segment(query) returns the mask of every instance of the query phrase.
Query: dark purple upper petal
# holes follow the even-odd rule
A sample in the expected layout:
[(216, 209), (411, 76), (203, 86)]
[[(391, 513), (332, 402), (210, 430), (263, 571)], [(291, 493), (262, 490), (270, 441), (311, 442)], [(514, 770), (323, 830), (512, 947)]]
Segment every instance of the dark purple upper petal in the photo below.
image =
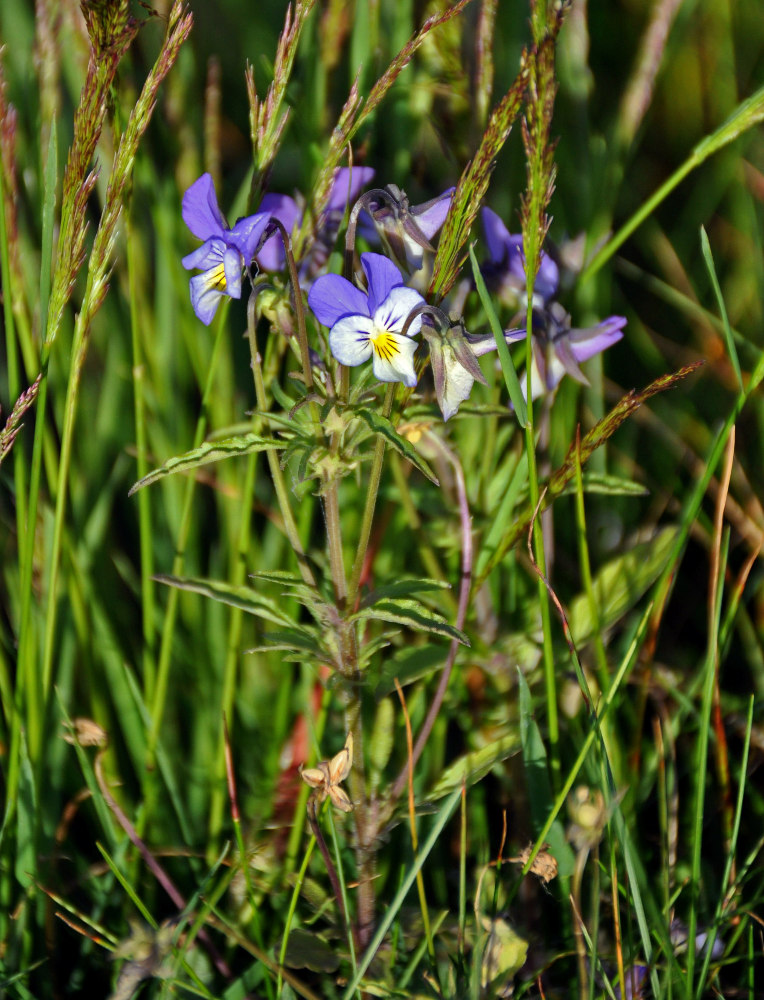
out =
[(325, 211), (343, 213), (348, 205), (356, 201), (362, 189), (373, 180), (375, 172), (372, 167), (355, 166), (351, 168), (339, 168), (335, 171), (329, 198)]
[[(288, 195), (269, 193), (262, 198), (259, 208), (259, 214), (266, 214), (282, 223), (286, 229), (287, 235), (291, 233), (296, 223), (301, 220), (302, 212), (296, 201)], [(276, 272), (283, 270), (285, 265), (285, 254), (281, 235), (277, 233), (267, 239), (257, 255), (257, 263), (263, 270)]]
[(396, 266), (388, 258), (376, 253), (369, 252), (361, 254), (361, 262), (368, 280), (368, 301), (369, 315), (373, 316), (377, 308), (388, 296), (393, 288), (403, 285), (402, 275)]
[(431, 240), (442, 226), (446, 218), (455, 189), (453, 186), (437, 197), (425, 203), (411, 208), (411, 213), (414, 217), (417, 224), (428, 240)]
[(224, 219), (218, 206), (212, 178), (209, 173), (205, 173), (187, 189), (182, 200), (182, 218), (194, 236), (202, 240), (215, 236), (222, 237), (226, 228)]
[(252, 262), (260, 240), (270, 220), (269, 214), (260, 212), (254, 215), (239, 219), (234, 226), (225, 236), (227, 243), (238, 250), (247, 266)]
[(366, 295), (343, 277), (334, 274), (320, 276), (313, 284), (308, 295), (308, 305), (320, 323), (330, 328), (342, 317), (353, 315), (360, 315), (370, 318), (369, 303)]

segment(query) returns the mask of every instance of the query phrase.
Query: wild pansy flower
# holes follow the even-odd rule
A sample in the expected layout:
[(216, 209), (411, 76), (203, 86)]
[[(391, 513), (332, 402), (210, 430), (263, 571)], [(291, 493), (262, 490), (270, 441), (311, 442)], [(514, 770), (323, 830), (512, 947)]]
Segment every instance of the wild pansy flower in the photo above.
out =
[[(583, 385), (589, 385), (589, 382), (579, 365), (622, 339), (622, 331), (627, 321), (625, 317), (613, 316), (591, 327), (581, 329), (571, 328), (571, 317), (559, 303), (552, 302), (542, 310), (533, 310), (531, 393), (533, 400), (556, 389), (566, 373)], [(523, 328), (504, 331), (508, 343), (524, 340), (527, 332)], [(527, 380), (522, 373), (519, 378), (523, 394), (527, 399)]]
[(493, 337), (472, 339), (466, 333), (462, 320), (454, 317), (447, 319), (440, 310), (428, 309), (425, 314), (421, 333), (428, 342), (436, 397), (445, 421), (457, 412), (459, 405), (469, 397), (475, 381), (487, 384), (476, 358), (496, 347)]
[(411, 206), (405, 192), (392, 183), (381, 189), (375, 189), (366, 193), (361, 200), (360, 208), (369, 215), (383, 244), (401, 268), (411, 273), (422, 268), (424, 250), (434, 252), (431, 241), (444, 223), (455, 188), (450, 188), (437, 197), (419, 205)]
[[(590, 384), (580, 368), (582, 363), (611, 346), (622, 338), (626, 319), (621, 316), (613, 316), (588, 328), (572, 328), (570, 316), (560, 304), (553, 300), (558, 290), (560, 277), (559, 268), (549, 255), (542, 251), (533, 291), (531, 394), (534, 400), (545, 393), (554, 391), (565, 373), (584, 385)], [(512, 322), (512, 328), (504, 332), (508, 343), (525, 340), (525, 326), (514, 326), (524, 321), (528, 302), (525, 274), (525, 260), (521, 236), (510, 234), (497, 214), (486, 208), (481, 210), (490, 259), (482, 268), (487, 283), (502, 301), (518, 311)], [(522, 374), (519, 379), (523, 394), (527, 397), (527, 380)]]
[[(339, 168), (335, 171), (326, 206), (318, 222), (312, 246), (300, 269), (302, 277), (309, 281), (325, 263), (335, 242), (343, 216), (348, 206), (356, 201), (362, 189), (373, 179), (375, 171), (371, 167), (355, 166), (351, 168)], [(303, 198), (298, 200), (287, 195), (268, 193), (261, 200), (261, 209), (280, 221), (289, 234), (302, 221), (305, 206)], [(266, 240), (257, 255), (257, 263), (263, 271), (281, 272), (285, 266), (285, 254), (282, 240), (278, 233)]]
[(183, 258), (182, 263), (186, 269), (198, 269), (203, 272), (190, 279), (191, 303), (197, 316), (206, 326), (211, 323), (222, 296), (241, 298), (242, 271), (251, 264), (256, 250), (270, 220), (269, 212), (261, 212), (238, 220), (232, 228), (228, 227), (218, 206), (211, 174), (205, 173), (189, 187), (182, 199), (182, 217), (194, 236), (204, 241), (201, 247)]
[(417, 382), (413, 359), (418, 344), (411, 338), (421, 330), (422, 315), (414, 316), (405, 334), (401, 332), (410, 313), (425, 302), (420, 294), (404, 285), (402, 277), (396, 266), (384, 256), (373, 253), (363, 253), (360, 259), (367, 279), (368, 291), (364, 293), (343, 277), (333, 274), (320, 276), (310, 289), (307, 302), (319, 322), (330, 328), (329, 343), (332, 354), (342, 365), (357, 366), (371, 358), (376, 378), (384, 382), (400, 381), (412, 388)]

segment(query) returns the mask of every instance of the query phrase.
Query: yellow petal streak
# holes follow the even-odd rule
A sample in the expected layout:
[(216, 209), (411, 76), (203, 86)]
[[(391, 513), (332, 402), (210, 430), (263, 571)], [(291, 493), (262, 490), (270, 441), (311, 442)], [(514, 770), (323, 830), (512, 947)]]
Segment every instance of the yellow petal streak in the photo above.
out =
[(205, 283), (212, 289), (216, 289), (220, 291), (225, 291), (226, 285), (226, 280), (224, 264), (222, 262), (204, 273)]
[(394, 337), (389, 331), (384, 330), (370, 337), (370, 341), (374, 352), (383, 360), (390, 363), (400, 352), (398, 345)]

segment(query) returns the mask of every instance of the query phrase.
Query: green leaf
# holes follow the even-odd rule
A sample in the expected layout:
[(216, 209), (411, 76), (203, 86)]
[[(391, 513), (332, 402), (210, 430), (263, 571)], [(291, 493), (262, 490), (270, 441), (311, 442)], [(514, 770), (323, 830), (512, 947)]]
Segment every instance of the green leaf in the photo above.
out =
[(702, 251), (719, 308), (725, 337), (730, 358), (737, 377), (738, 385), (741, 391), (744, 389), (740, 365), (724, 300), (717, 275), (710, 245), (705, 228), (702, 225), (700, 230)]
[(504, 378), (512, 404), (520, 426), (525, 428), (528, 422), (526, 405), (501, 324), (494, 309), (475, 255), (473, 245), (469, 246), (469, 254), (476, 288), (495, 339)]
[(471, 752), (459, 758), (445, 770), (427, 796), (427, 801), (434, 801), (447, 795), (464, 784), (469, 787), (483, 778), (495, 764), (518, 752), (520, 745), (519, 733), (512, 733), (488, 744), (479, 750)]
[(286, 443), (251, 433), (242, 435), (222, 440), (208, 441), (197, 448), (168, 460), (163, 466), (150, 472), (131, 487), (128, 495), (132, 495), (138, 490), (172, 474), (191, 471), (199, 467), (229, 458), (266, 450), (284, 449)]
[[(584, 493), (613, 496), (644, 496), (649, 495), (649, 491), (644, 485), (629, 479), (597, 472), (587, 472), (582, 475)], [(561, 495), (575, 494), (576, 489), (574, 484), (567, 484)]]
[(231, 585), (218, 581), (202, 578), (181, 578), (168, 575), (158, 575), (153, 578), (158, 582), (207, 597), (257, 616), (274, 624), (287, 628), (297, 628), (292, 619), (283, 614), (280, 602), (269, 598), (248, 587), (239, 585)]
[(33, 769), (29, 758), (25, 736), (23, 732), (19, 744), (19, 773), (16, 806), (16, 847), (14, 863), (14, 872), (19, 884), (28, 888), (34, 881), (37, 868), (37, 860), (35, 846), (35, 831), (38, 819), (37, 799)]
[(365, 407), (358, 407), (353, 410), (367, 424), (374, 434), (381, 436), (400, 454), (405, 458), (438, 487), (439, 482), (427, 463), (419, 454), (410, 441), (398, 433), (390, 420), (378, 413)]
[(402, 688), (430, 674), (444, 666), (446, 655), (443, 648), (435, 645), (427, 644), (422, 646), (407, 647), (399, 651), (392, 659), (387, 661), (385, 667), (375, 688), (375, 697), (379, 698), (392, 692), (395, 688), (394, 679), (398, 680)]
[(423, 631), (439, 634), (468, 646), (470, 642), (465, 634), (447, 622), (445, 618), (417, 601), (400, 599), (401, 600), (380, 600), (372, 607), (363, 609), (352, 616), (351, 620), (376, 619), (406, 626), (416, 631)]
[(334, 973), (339, 966), (340, 960), (337, 948), (318, 935), (299, 928), (293, 928), (290, 932), (285, 959), (285, 965), (294, 968), (307, 968), (313, 972)]
[[(527, 790), (535, 831), (541, 830), (550, 814), (555, 808), (555, 799), (549, 778), (546, 749), (538, 726), (534, 718), (530, 691), (523, 673), (518, 669), (520, 721), (520, 735)], [(575, 862), (574, 854), (566, 839), (564, 829), (560, 819), (556, 817), (547, 835), (550, 852), (558, 863), (558, 875), (565, 877), (572, 874)]]
[[(674, 525), (663, 529), (651, 541), (637, 544), (630, 550), (609, 562), (598, 572), (593, 581), (593, 590), (598, 612), (600, 627), (604, 629), (613, 625), (632, 607), (658, 577), (668, 562), (678, 530)], [(580, 594), (571, 602), (568, 612), (568, 619), (573, 639), (576, 644), (583, 644), (592, 637), (594, 629), (590, 603), (586, 594)]]
[(425, 592), (439, 591), (450, 588), (448, 583), (428, 578), (406, 578), (377, 588), (365, 597), (361, 604), (362, 607), (367, 607), (382, 599), (391, 598), (402, 598), (416, 595)]

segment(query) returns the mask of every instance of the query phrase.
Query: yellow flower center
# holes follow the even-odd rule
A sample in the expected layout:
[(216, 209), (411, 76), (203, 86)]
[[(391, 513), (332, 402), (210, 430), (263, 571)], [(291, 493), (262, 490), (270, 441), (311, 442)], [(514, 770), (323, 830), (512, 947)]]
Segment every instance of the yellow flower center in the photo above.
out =
[(226, 285), (226, 280), (224, 264), (222, 261), (221, 263), (207, 271), (205, 275), (206, 282), (210, 288), (214, 288), (220, 291), (225, 291)]
[(386, 330), (382, 330), (370, 337), (371, 344), (375, 353), (383, 360), (389, 362), (393, 360), (400, 352), (399, 347), (393, 334)]

